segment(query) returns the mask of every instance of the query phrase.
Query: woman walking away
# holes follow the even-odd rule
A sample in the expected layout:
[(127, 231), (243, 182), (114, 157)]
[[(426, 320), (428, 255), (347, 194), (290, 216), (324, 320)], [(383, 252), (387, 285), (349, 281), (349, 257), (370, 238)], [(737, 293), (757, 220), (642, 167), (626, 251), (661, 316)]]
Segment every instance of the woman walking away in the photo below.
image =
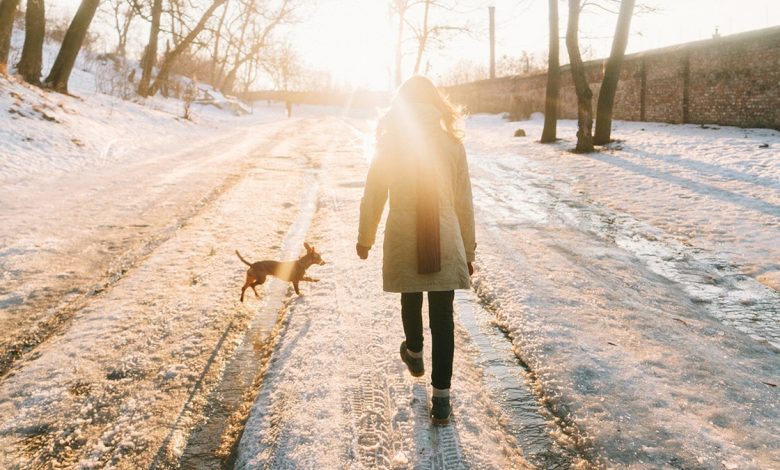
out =
[(454, 347), (453, 303), (455, 289), (469, 289), (476, 247), (471, 187), (465, 150), (461, 141), (461, 132), (456, 129), (458, 114), (429, 79), (415, 75), (401, 86), (388, 112), (379, 122), (377, 132), (377, 151), (369, 170), (361, 204), (359, 234), (356, 249), (360, 259), (366, 259), (373, 243), (386, 201), (389, 197), (389, 212), (386, 223), (383, 251), (383, 286), (385, 291), (401, 293), (401, 311), (406, 341), (401, 343), (400, 355), (412, 375), (418, 377), (424, 375), (422, 316), (423, 292), (428, 292), (429, 318), (432, 341), (432, 402), (430, 416), (434, 425), (448, 425), (450, 415), (450, 388)]

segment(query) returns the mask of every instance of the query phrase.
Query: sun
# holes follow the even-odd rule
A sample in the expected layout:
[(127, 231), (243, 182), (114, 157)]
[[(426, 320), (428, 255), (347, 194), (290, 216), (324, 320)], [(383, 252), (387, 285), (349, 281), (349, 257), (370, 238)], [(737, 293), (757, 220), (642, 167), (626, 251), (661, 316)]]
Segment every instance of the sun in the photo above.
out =
[(387, 12), (387, 5), (383, 2), (359, 0), (348, 0), (339, 2), (322, 2), (312, 17), (307, 20), (307, 28), (296, 31), (295, 41), (298, 45), (302, 60), (307, 66), (317, 70), (329, 72), (333, 78), (334, 85), (377, 90), (387, 90), (390, 84), (393, 44), (394, 38)]

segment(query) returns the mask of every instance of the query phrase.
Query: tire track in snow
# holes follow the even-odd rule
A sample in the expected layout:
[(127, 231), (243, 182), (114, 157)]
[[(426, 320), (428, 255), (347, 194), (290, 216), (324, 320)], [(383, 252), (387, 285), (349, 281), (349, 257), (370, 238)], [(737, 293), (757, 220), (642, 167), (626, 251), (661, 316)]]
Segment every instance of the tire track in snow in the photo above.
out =
[(535, 466), (546, 469), (567, 469), (584, 462), (584, 457), (577, 449), (576, 440), (561, 437), (563, 432), (569, 432), (572, 423), (562, 426), (557, 422), (561, 418), (552, 414), (534, 390), (534, 385), (538, 380), (528, 366), (514, 353), (512, 333), (498, 325), (494, 314), (489, 311), (489, 306), (473, 292), (457, 292), (456, 297), (456, 308), (460, 321), (460, 335), (467, 336), (476, 351), (477, 362), (484, 372), (485, 380), (499, 406), (506, 417), (505, 425), (518, 442), (526, 458)]
[(242, 179), (240, 174), (232, 174), (221, 185), (207, 193), (192, 210), (186, 213), (173, 223), (164, 228), (139, 247), (134, 247), (112, 262), (112, 267), (98, 284), (86, 288), (86, 292), (62, 305), (59, 298), (46, 297), (43, 302), (34, 302), (26, 305), (27, 308), (40, 311), (53, 311), (50, 316), (5, 342), (0, 353), (0, 382), (18, 362), (23, 362), (27, 354), (35, 358), (34, 350), (51, 337), (62, 333), (69, 327), (74, 316), (95, 298), (110, 289), (146, 258), (153, 253), (155, 249), (169, 239), (184, 225)]
[[(68, 329), (74, 316), (94, 299), (107, 291), (147, 258), (160, 246), (172, 237), (179, 230), (209, 207), (225, 193), (241, 181), (252, 163), (239, 163), (234, 170), (226, 172), (223, 180), (216, 186), (208, 190), (191, 206), (182, 207), (174, 220), (156, 228), (157, 232), (146, 234), (143, 243), (130, 245), (125, 251), (108, 262), (108, 270), (96, 283), (84, 286), (70, 283), (60, 288), (49, 289), (36, 300), (28, 301), (16, 309), (12, 309), (4, 314), (14, 317), (40, 316), (40, 312), (46, 312), (41, 319), (10, 336), (4, 335), (0, 344), (0, 383), (17, 363), (23, 362), (25, 357), (37, 358), (34, 350), (51, 337), (62, 333)], [(271, 143), (283, 137), (283, 133), (277, 132), (268, 138)], [(256, 151), (260, 154), (266, 153), (262, 147)], [(266, 142), (261, 145), (270, 145)]]
[[(456, 307), (457, 343), (465, 345), (482, 374), (492, 397), (499, 406), (504, 416), (503, 423), (517, 440), (518, 446), (529, 462), (541, 468), (571, 468), (577, 461), (581, 464), (583, 460), (569, 440), (551, 437), (562, 433), (555, 421), (528, 384), (533, 381), (526, 372), (525, 365), (517, 364), (518, 360), (511, 348), (511, 339), (507, 343), (506, 332), (498, 330), (491, 315), (482, 308), (481, 301), (474, 294), (458, 291), (456, 295)], [(430, 444), (442, 449), (434, 463), (434, 468), (453, 468), (462, 454), (456, 436), (448, 435), (451, 428), (435, 428)], [(425, 387), (414, 387), (413, 392), (423, 427), (427, 424), (427, 404), (430, 399), (427, 395)], [(364, 144), (365, 152), (373, 152), (372, 146)], [(359, 134), (364, 131), (356, 128)], [(420, 435), (427, 435), (423, 430)]]
[[(625, 243), (624, 218), (567, 193), (565, 182), (529, 172), (518, 181), (519, 168), (503, 168), (493, 159), (475, 155), (475, 192), (481, 244), (477, 291), (501, 327), (509, 331), (517, 355), (532, 369), (538, 395), (559, 422), (560, 428), (593, 465), (618, 466), (642, 463), (652, 466), (716, 467), (726, 463), (747, 469), (773, 459), (778, 447), (766, 444), (764, 451), (756, 452), (753, 439), (767, 443), (776, 425), (771, 417), (776, 413), (764, 404), (773, 402), (774, 389), (760, 383), (777, 372), (775, 352), (712, 318), (673, 279), (662, 275), (642, 254), (631, 251), (632, 243)], [(752, 427), (753, 436), (747, 438), (741, 427)], [(655, 259), (660, 264), (682, 260)], [(717, 420), (721, 413), (728, 413), (728, 420)]]
[(358, 204), (366, 169), (361, 153), (363, 135), (343, 147), (331, 147), (326, 157), (321, 204), (313, 226), (323, 256), (334, 261), (321, 270), (322, 281), (291, 305), (286, 326), (245, 429), (239, 448), (237, 468), (521, 468), (527, 467), (514, 441), (501, 424), (500, 411), (494, 404), (485, 388), (481, 372), (468, 355), (456, 353), (456, 369), (453, 425), (446, 428), (433, 428), (428, 417), (428, 394), (424, 379), (412, 379), (398, 357), (397, 347), (402, 337), (397, 295), (382, 294), (378, 255), (382, 244), (373, 249), (369, 263), (359, 262), (354, 253), (354, 234)]
[[(289, 283), (270, 278), (262, 288), (262, 305), (256, 312), (249, 327), (244, 334), (240, 345), (224, 369), (222, 380), (209, 397), (208, 408), (208, 421), (198, 428), (189, 439), (180, 462), (183, 467), (193, 469), (230, 468), (235, 460), (236, 449), (251, 405), (254, 401), (281, 329), (292, 298), (292, 292)], [(319, 190), (319, 170), (309, 170), (306, 175), (303, 192), (297, 205), (298, 215), (288, 230), (282, 243), (282, 259), (293, 259), (297, 256), (309, 230), (309, 226), (314, 214)], [(300, 154), (301, 150), (294, 147), (283, 153)], [(245, 301), (250, 303), (254, 300), (249, 293)], [(269, 333), (269, 319), (275, 319)]]
[[(222, 369), (253, 317), (237, 300), (244, 269), (232, 250), (258, 244), (264, 251), (250, 250), (258, 257), (275, 257), (284, 232), (276, 229), (292, 222), (284, 191), (268, 191), (279, 184), (297, 193), (305, 177), (295, 171), (301, 166), (290, 159), (264, 158), (261, 152), (247, 155), (248, 169), (241, 180), (193, 217), (100, 296), (96, 296), (76, 315), (70, 328), (38, 347), (36, 356), (18, 365), (0, 385), (0, 449), (0, 466), (44, 466), (56, 462), (65, 466), (115, 466), (119, 468), (175, 467), (191, 431), (203, 418), (203, 408), (212, 389), (218, 384)], [(266, 225), (248, 224), (246, 217), (263, 221)]]

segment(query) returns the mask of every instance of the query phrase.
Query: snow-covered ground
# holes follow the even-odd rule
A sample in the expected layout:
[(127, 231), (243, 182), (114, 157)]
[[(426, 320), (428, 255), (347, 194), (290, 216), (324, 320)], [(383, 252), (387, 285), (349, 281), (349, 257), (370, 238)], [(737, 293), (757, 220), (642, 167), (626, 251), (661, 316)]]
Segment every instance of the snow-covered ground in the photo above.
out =
[[(780, 344), (778, 279), (780, 247), (780, 132), (616, 122), (615, 138), (623, 140), (594, 155), (572, 155), (574, 122), (560, 121), (559, 144), (542, 145), (529, 138), (510, 137), (517, 126), (538, 137), (541, 120), (507, 124), (494, 115), (467, 119), (467, 140), (479, 226), (476, 289), (456, 296), (457, 351), (453, 387), (454, 419), (450, 428), (432, 428), (427, 417), (428, 381), (411, 378), (396, 356), (402, 333), (397, 296), (381, 292), (379, 246), (362, 262), (354, 254), (357, 212), (372, 142), (375, 113), (300, 107), (288, 121), (281, 106), (256, 106), (253, 116), (236, 117), (208, 108), (196, 108), (194, 122), (178, 119), (181, 103), (162, 99), (132, 103), (96, 94), (86, 73), (73, 89), (80, 99), (45, 93), (15, 82), (0, 81), (0, 107), (19, 110), (0, 116), (0, 349), (0, 467), (237, 468), (591, 468), (775, 468), (780, 466)], [(299, 298), (283, 282), (271, 281), (242, 304), (237, 300), (245, 271), (234, 250), (251, 259), (297, 257), (305, 240), (315, 244), (328, 264), (310, 268), (319, 283), (304, 284)]]
[(528, 138), (507, 138), (519, 126), (533, 136), (540, 136), (542, 120), (503, 124), (497, 117), (477, 116), (468, 121), (469, 148), (480, 224), (480, 268), (476, 290), (512, 338), (517, 353), (534, 372), (542, 399), (558, 414), (574, 422), (591, 457), (607, 466), (706, 468), (774, 468), (780, 465), (778, 406), (780, 296), (775, 282), (780, 251), (780, 133), (775, 131), (619, 122), (614, 136), (625, 141), (592, 155), (571, 154), (575, 122), (561, 121), (558, 135), (570, 137), (555, 145), (541, 145)]
[[(196, 122), (213, 127), (232, 122), (232, 114), (211, 106), (193, 104), (191, 120), (182, 119), (184, 108), (183, 101), (158, 97), (143, 99), (133, 95), (131, 100), (122, 100), (119, 96), (123, 94), (120, 85), (106, 85), (119, 82), (120, 76), (130, 72), (115, 66), (111, 60), (100, 60), (88, 54), (80, 54), (74, 67), (69, 84), (69, 91), (73, 96), (45, 92), (38, 88), (26, 84), (19, 78), (1, 79), (0, 108), (9, 116), (3, 116), (0, 131), (0, 140), (3, 144), (0, 166), (0, 183), (17, 182), (25, 176), (36, 175), (50, 175), (84, 169), (90, 170), (152, 153), (167, 145), (176, 145), (177, 139), (190, 140), (203, 132)], [(44, 48), (44, 77), (56, 57), (59, 45), (47, 42)], [(24, 35), (16, 29), (12, 37), (11, 65), (17, 63)], [(265, 113), (269, 118), (282, 116), (285, 111), (277, 109), (268, 114), (267, 107), (260, 107), (258, 114)], [(210, 94), (222, 97), (211, 89)], [(130, 89), (137, 85), (127, 84)]]
[[(497, 117), (478, 116), (468, 120), (472, 134), (469, 145), (481, 170), (508, 176), (516, 191), (503, 191), (501, 187), (487, 188), (518, 204), (511, 218), (527, 217), (544, 225), (559, 217), (566, 224), (610, 241), (640, 259), (651, 270), (678, 283), (695, 302), (720, 319), (761, 341), (780, 347), (780, 307), (777, 302), (780, 285), (780, 132), (775, 130), (627, 122), (616, 122), (614, 135), (620, 141), (595, 154), (579, 155), (567, 152), (573, 145), (571, 138), (549, 146), (537, 145), (528, 138), (509, 140), (504, 137), (520, 126), (536, 137), (541, 134), (542, 117), (537, 115), (535, 120), (519, 123), (501, 123)], [(561, 121), (559, 135), (570, 136), (574, 133), (573, 121)]]

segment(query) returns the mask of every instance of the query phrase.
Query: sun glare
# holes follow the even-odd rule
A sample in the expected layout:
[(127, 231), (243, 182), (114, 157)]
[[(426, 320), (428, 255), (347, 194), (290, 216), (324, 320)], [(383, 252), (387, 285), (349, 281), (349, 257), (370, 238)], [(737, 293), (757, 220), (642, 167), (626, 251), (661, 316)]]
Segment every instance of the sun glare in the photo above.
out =
[(302, 60), (311, 67), (331, 73), (333, 86), (382, 90), (388, 89), (392, 54), (393, 36), (387, 15), (387, 7), (383, 2), (350, 0), (327, 5), (322, 4), (313, 17), (308, 22), (312, 26), (304, 32), (297, 33), (296, 40), (301, 46)]

